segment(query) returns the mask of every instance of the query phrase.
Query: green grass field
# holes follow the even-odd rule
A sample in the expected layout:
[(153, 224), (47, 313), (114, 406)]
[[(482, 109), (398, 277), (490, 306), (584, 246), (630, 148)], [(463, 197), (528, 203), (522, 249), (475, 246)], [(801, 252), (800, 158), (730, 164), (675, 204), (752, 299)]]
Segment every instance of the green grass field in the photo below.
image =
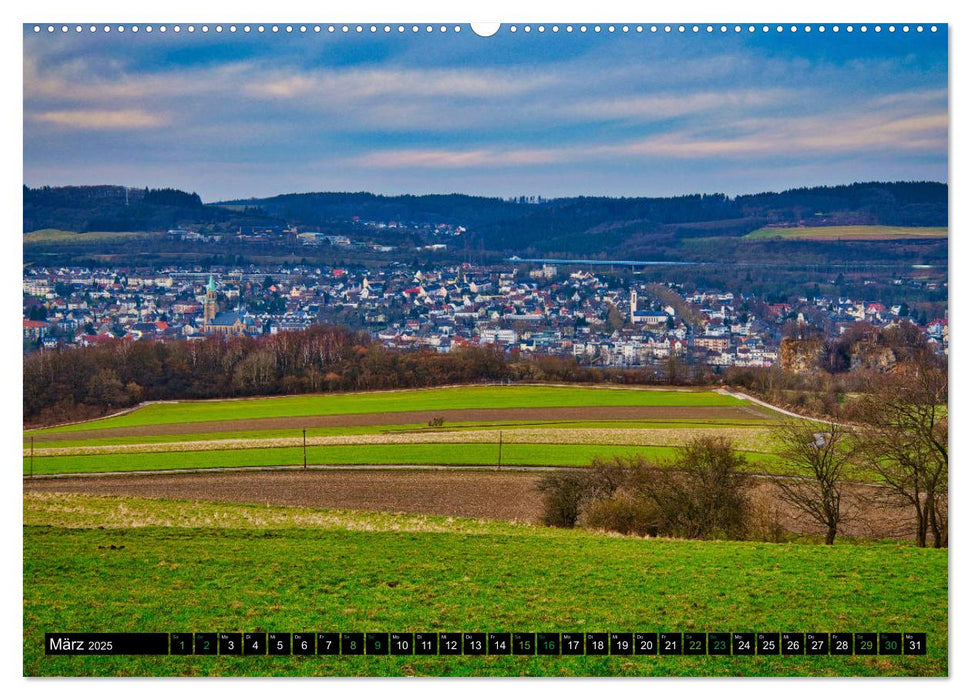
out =
[[(80, 496), (28, 495), (24, 501), (24, 674), (31, 676), (244, 676), (550, 675), (637, 676), (943, 676), (948, 674), (947, 553), (897, 543), (837, 546), (656, 540), (461, 519)], [(926, 631), (929, 651), (926, 657), (335, 657), (63, 657), (43, 655), (43, 634), (52, 631), (433, 631)]]
[[(225, 467), (289, 466), (303, 464), (301, 417), (381, 414), (380, 425), (310, 427), (306, 437), (356, 444), (308, 445), (307, 463), (329, 465), (470, 465), (493, 466), (498, 463), (498, 429), (509, 430), (502, 454), (503, 466), (587, 466), (594, 457), (637, 454), (664, 460), (675, 455), (672, 448), (698, 431), (716, 430), (738, 440), (756, 471), (773, 471), (773, 458), (756, 435), (774, 422), (775, 414), (736, 397), (711, 391), (692, 391), (535, 385), (457, 387), (401, 391), (151, 404), (122, 415), (65, 426), (24, 432), (23, 473), (39, 474)], [(449, 409), (587, 407), (703, 407), (716, 409), (710, 418), (650, 418), (642, 420), (589, 420), (545, 418), (539, 410), (535, 420), (502, 420), (502, 413), (487, 421), (456, 421), (432, 428), (426, 424), (394, 422), (402, 411), (445, 411)], [(226, 422), (227, 429), (194, 434), (192, 424), (202, 422), (244, 421), (262, 418), (292, 420), (293, 428), (269, 427), (264, 423)], [(140, 435), (141, 428), (162, 425), (170, 434)], [(741, 414), (729, 412), (720, 418), (718, 409), (751, 408)], [(89, 431), (112, 429), (121, 434), (97, 435)], [(30, 458), (30, 439), (35, 439), (35, 459)], [(450, 433), (465, 430), (467, 434), (449, 438)], [(534, 431), (517, 438), (515, 430)]]
[[(695, 430), (699, 428), (749, 429), (774, 426), (778, 421), (756, 419), (743, 421), (711, 418), (694, 420), (582, 421), (500, 421), (478, 422), (464, 421), (448, 422), (437, 428), (415, 423), (366, 426), (314, 427), (305, 429), (307, 438), (340, 436), (397, 435), (401, 436), (432, 433), (447, 433), (459, 431), (491, 431), (514, 428), (598, 429), (602, 428), (617, 429), (667, 430), (672, 429)], [(206, 433), (182, 433), (117, 437), (104, 437), (81, 439), (59, 439), (55, 441), (35, 441), (36, 448), (53, 447), (58, 448), (142, 444), (163, 444), (188, 440), (197, 441), (292, 438), (302, 435), (300, 428), (282, 429), (214, 432)], [(32, 430), (24, 433), (23, 449), (29, 450), (31, 435), (40, 435)]]
[(753, 240), (779, 239), (798, 240), (894, 240), (940, 238), (947, 238), (948, 232), (947, 227), (902, 227), (861, 225), (863, 226), (833, 226), (792, 228), (764, 227), (748, 234), (743, 238)]
[(596, 406), (741, 406), (750, 404), (744, 400), (710, 391), (651, 390), (545, 386), (466, 387), (345, 394), (323, 394), (222, 401), (173, 402), (149, 405), (119, 416), (60, 427), (26, 432), (36, 434), (194, 422), (269, 418), (463, 409), (575, 407)]
[[(274, 466), (303, 465), (303, 456), (301, 447), (234, 450), (208, 450), (192, 452), (129, 453), (96, 455), (78, 455), (34, 458), (33, 474), (80, 473)], [(499, 462), (498, 445), (485, 443), (450, 444), (428, 443), (423, 444), (365, 445), (348, 445), (313, 447), (307, 449), (308, 465), (467, 465), (496, 466)], [(610, 445), (560, 445), (511, 443), (503, 445), (501, 466), (557, 466), (578, 467), (589, 466), (594, 457), (629, 456), (640, 455), (649, 459), (667, 460), (676, 456), (676, 448)], [(774, 455), (743, 451), (752, 470), (760, 473), (780, 471)], [(30, 474), (30, 458), (23, 458), (24, 475)]]
[(25, 233), (22, 241), (26, 244), (40, 244), (47, 243), (98, 244), (109, 242), (127, 241), (151, 237), (155, 234), (143, 232), (89, 232), (81, 233), (56, 229), (41, 229)]

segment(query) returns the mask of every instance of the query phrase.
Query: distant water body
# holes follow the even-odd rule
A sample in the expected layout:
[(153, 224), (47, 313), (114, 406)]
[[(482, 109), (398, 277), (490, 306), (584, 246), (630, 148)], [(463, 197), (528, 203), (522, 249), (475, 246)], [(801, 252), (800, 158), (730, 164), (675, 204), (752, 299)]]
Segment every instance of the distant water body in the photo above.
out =
[(673, 261), (647, 261), (625, 260), (597, 260), (575, 259), (533, 258), (521, 258), (514, 256), (506, 260), (510, 262), (522, 262), (552, 264), (606, 265), (643, 266), (692, 266), (712, 264), (705, 262)]
[(522, 262), (531, 263), (600, 266), (624, 266), (639, 267), (662, 266), (709, 266), (716, 265), (721, 266), (730, 265), (738, 267), (769, 267), (810, 268), (814, 269), (823, 268), (852, 268), (857, 269), (880, 268), (891, 268), (895, 269), (906, 267), (917, 269), (946, 269), (946, 265), (875, 263), (861, 261), (850, 263), (781, 263), (684, 261), (649, 261), (627, 260), (577, 259), (538, 258), (521, 258), (516, 256), (505, 259), (509, 262), (518, 263)]

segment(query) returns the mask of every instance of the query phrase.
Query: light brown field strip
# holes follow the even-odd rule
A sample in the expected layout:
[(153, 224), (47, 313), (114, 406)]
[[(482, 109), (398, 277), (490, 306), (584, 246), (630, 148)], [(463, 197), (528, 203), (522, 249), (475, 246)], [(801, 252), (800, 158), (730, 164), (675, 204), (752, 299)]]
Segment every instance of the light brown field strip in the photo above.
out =
[(305, 428), (348, 427), (396, 424), (425, 424), (441, 416), (447, 423), (464, 422), (552, 420), (571, 421), (626, 420), (746, 420), (776, 418), (770, 411), (750, 406), (597, 406), (590, 407), (512, 408), (480, 409), (453, 409), (437, 411), (412, 411), (381, 413), (328, 415), (197, 422), (82, 430), (36, 435), (34, 443), (107, 438), (291, 429), (296, 432)]
[[(526, 444), (553, 444), (651, 446), (682, 446), (687, 439), (702, 436), (722, 436), (731, 438), (738, 449), (746, 451), (766, 451), (771, 432), (764, 428), (731, 428), (690, 428), (686, 429), (658, 428), (583, 428), (579, 429), (559, 428), (538, 429), (533, 428), (494, 430), (464, 430), (309, 437), (306, 441), (307, 446), (352, 445), (497, 443), (501, 437), (505, 443)], [(153, 443), (35, 448), (34, 455), (38, 457), (175, 452), (300, 447), (304, 443), (301, 437), (230, 439)], [(23, 457), (29, 456), (31, 449), (23, 449)]]
[[(250, 530), (288, 529), (295, 528), (315, 530), (322, 534), (326, 531), (391, 532), (410, 533), (492, 534), (497, 524), (496, 520), (477, 518), (436, 517), (424, 514), (411, 514), (339, 509), (323, 509), (294, 506), (273, 506), (237, 503), (190, 502), (183, 500), (106, 496), (88, 494), (33, 492), (23, 495), (23, 521), (26, 526), (49, 526), (79, 529), (93, 528), (115, 530), (150, 527)], [(529, 523), (519, 523), (522, 532), (530, 532)]]
[(194, 474), (171, 476), (140, 475), (131, 477), (81, 478), (24, 482), (25, 491), (184, 499), (220, 502), (358, 509), (535, 522), (541, 517), (542, 503), (535, 486), (542, 475), (525, 473), (473, 472), (410, 472), (343, 470), (339, 471), (296, 471), (248, 473)]
[[(143, 473), (129, 476), (86, 476), (22, 481), (25, 493), (68, 493), (282, 506), (294, 506), (464, 517), (539, 523), (543, 512), (542, 495), (536, 487), (545, 474), (525, 471), (439, 470), (350, 469), (323, 470), (249, 471), (160, 475)], [(845, 535), (870, 538), (910, 538), (913, 532), (908, 507), (887, 508), (881, 488), (856, 483), (847, 487), (846, 497), (852, 504), (853, 517), (846, 522)], [(758, 481), (751, 495), (756, 518), (772, 515), (787, 531), (818, 533), (818, 527), (778, 497), (772, 484), (765, 480)], [(118, 507), (125, 508), (123, 500)]]

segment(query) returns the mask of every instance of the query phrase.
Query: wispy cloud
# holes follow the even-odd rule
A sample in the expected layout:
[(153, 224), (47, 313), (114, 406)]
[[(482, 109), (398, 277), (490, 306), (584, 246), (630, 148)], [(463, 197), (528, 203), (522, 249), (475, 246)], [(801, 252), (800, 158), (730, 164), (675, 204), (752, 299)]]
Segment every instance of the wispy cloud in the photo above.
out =
[(689, 159), (777, 155), (781, 157), (799, 154), (804, 156), (870, 152), (877, 150), (901, 153), (937, 148), (946, 149), (947, 114), (930, 114), (917, 117), (887, 118), (842, 117), (829, 114), (821, 117), (751, 120), (739, 123), (740, 133), (734, 136), (714, 138), (700, 130), (676, 131), (623, 145), (603, 147), (602, 152), (617, 156), (624, 154)]
[(335, 99), (343, 103), (352, 100), (403, 98), (408, 100), (441, 97), (452, 99), (482, 99), (507, 98), (554, 86), (562, 79), (551, 75), (514, 74), (488, 69), (439, 69), (435, 68), (409, 69), (390, 68), (382, 69), (349, 69), (305, 71), (297, 74), (289, 70), (269, 69), (264, 66), (243, 88), (246, 94), (258, 97), (287, 99), (306, 98)]
[(792, 101), (805, 92), (792, 89), (741, 89), (717, 91), (705, 90), (695, 92), (686, 91), (677, 93), (620, 96), (608, 99), (598, 99), (576, 102), (567, 108), (571, 113), (597, 119), (655, 120), (688, 115), (777, 105)]
[(347, 159), (347, 164), (368, 168), (423, 168), (444, 169), (482, 167), (502, 167), (550, 164), (561, 160), (562, 153), (552, 149), (513, 149), (509, 150), (489, 149), (452, 150), (444, 149), (399, 149), (397, 150), (377, 151), (358, 157)]
[[(730, 119), (719, 120), (718, 132), (735, 132), (717, 137), (705, 126), (667, 130), (645, 138), (603, 143), (564, 144), (544, 149), (396, 149), (375, 151), (348, 159), (349, 164), (367, 168), (414, 168), (445, 169), (469, 167), (501, 168), (513, 165), (537, 165), (584, 161), (664, 158), (686, 160), (697, 160), (775, 156), (784, 157), (874, 152), (902, 153), (932, 150), (946, 151), (948, 120), (947, 112), (934, 111), (912, 116), (906, 107), (901, 114), (866, 109), (873, 106), (863, 102), (859, 107), (865, 114), (847, 115), (828, 113), (816, 116)], [(910, 103), (890, 96), (883, 96), (874, 101), (881, 107), (896, 103), (909, 107)]]
[(946, 176), (948, 127), (946, 37), (896, 37), (875, 51), (876, 38), (830, 36), (816, 46), (806, 37), (516, 37), (518, 41), (479, 44), (470, 36), (369, 38), (333, 37), (278, 37), (279, 42), (227, 36), (36, 36), (24, 36), (24, 167), (28, 177), (56, 172), (89, 173), (91, 182), (103, 182), (123, 172), (206, 172), (212, 198), (276, 189), (267, 180), (295, 189), (388, 187), (400, 191), (471, 187), (490, 193), (515, 193), (540, 182), (574, 194), (593, 186), (625, 192), (694, 182), (740, 186), (737, 173), (748, 172), (759, 189), (787, 186), (786, 172), (808, 177), (838, 159), (844, 169), (832, 177), (841, 181), (869, 174), (877, 162), (896, 177)]
[(162, 114), (152, 113), (137, 109), (97, 110), (75, 109), (40, 112), (28, 115), (28, 119), (70, 129), (85, 130), (116, 130), (151, 129), (160, 127), (169, 123), (168, 117)]

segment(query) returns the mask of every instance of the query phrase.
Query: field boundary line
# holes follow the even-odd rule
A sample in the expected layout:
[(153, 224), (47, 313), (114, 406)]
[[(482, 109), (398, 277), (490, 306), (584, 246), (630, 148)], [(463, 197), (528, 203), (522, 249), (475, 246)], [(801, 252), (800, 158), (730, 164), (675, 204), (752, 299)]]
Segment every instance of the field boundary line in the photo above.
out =
[(66, 472), (50, 474), (23, 475), (23, 483), (30, 483), (42, 480), (53, 480), (71, 478), (88, 478), (138, 476), (225, 473), (239, 472), (324, 471), (462, 471), (509, 472), (539, 472), (588, 469), (581, 467), (545, 465), (504, 465), (500, 468), (488, 465), (396, 465), (392, 464), (380, 465), (337, 465), (308, 465), (305, 470), (301, 465), (285, 465), (238, 467), (222, 467), (91, 472)]
[[(483, 472), (499, 474), (513, 472), (536, 472), (589, 471), (590, 467), (583, 466), (529, 465), (516, 465), (497, 467), (493, 465), (398, 465), (388, 464), (364, 465), (338, 465), (310, 465), (305, 469), (300, 465), (279, 465), (240, 467), (224, 467), (94, 472), (70, 472), (23, 476), (23, 483), (28, 484), (40, 481), (52, 481), (75, 478), (134, 477), (193, 475), (228, 473), (266, 473), (291, 472), (398, 471), (426, 471)], [(799, 482), (811, 482), (812, 478), (803, 476), (774, 474), (767, 472), (744, 472), (743, 476), (766, 481), (780, 479)], [(886, 484), (854, 478), (845, 480), (847, 484), (889, 489)], [(675, 469), (679, 473), (684, 471)]]

